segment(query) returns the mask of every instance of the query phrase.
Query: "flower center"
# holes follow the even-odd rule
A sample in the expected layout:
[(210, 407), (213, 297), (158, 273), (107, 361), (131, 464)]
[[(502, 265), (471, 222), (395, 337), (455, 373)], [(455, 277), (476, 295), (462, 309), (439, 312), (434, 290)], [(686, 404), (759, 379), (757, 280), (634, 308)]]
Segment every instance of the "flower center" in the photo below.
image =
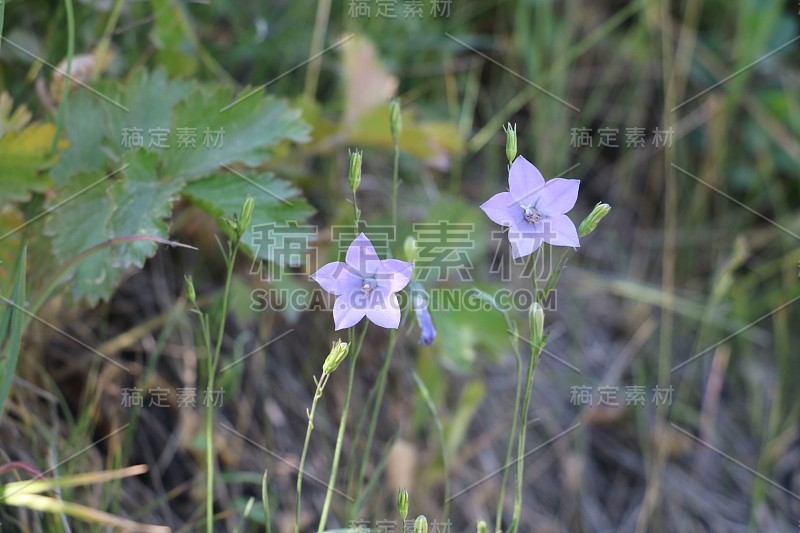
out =
[(373, 281), (368, 280), (364, 280), (363, 285), (362, 283), (361, 289), (363, 293), (368, 294), (372, 292), (372, 291), (375, 287), (375, 282)]
[(538, 210), (531, 206), (526, 206), (528, 207), (524, 207), (524, 217), (526, 221), (533, 223), (537, 223), (542, 219), (542, 214)]

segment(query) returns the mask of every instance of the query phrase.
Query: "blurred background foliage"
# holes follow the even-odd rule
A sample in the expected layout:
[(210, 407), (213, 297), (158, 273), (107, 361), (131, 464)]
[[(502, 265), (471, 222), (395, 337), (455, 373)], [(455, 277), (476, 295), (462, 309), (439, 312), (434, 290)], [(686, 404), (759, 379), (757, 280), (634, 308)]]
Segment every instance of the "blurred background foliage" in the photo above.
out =
[[(414, 223), (446, 221), (475, 225), (467, 255), (474, 280), (449, 279), (429, 287), (494, 290), (506, 285), (490, 269), (506, 246), (476, 206), (507, 185), (503, 124), (518, 124), (520, 152), (548, 177), (581, 178), (581, 197), (571, 216), (578, 223), (598, 200), (612, 204), (611, 214), (570, 260), (547, 323), (554, 334), (534, 392), (533, 448), (580, 422), (579, 429), (532, 455), (523, 530), (794, 530), (800, 511), (795, 495), (800, 492), (800, 401), (791, 392), (800, 375), (797, 346), (800, 260), (800, 82), (797, 4), (773, 0), (657, 2), (653, 0), (583, 2), (458, 0), (434, 17), (437, 2), (424, 0), (421, 17), (404, 17), (409, 1), (393, 1), (397, 17), (377, 16), (378, 2), (215, 2), (86, 0), (75, 3), (73, 74), (84, 83), (131, 108), (142, 126), (224, 126), (231, 136), (224, 166), (158, 149), (120, 150), (120, 110), (80, 86), (62, 103), (63, 79), (52, 67), (64, 68), (68, 37), (66, 1), (6, 1), (0, 55), (0, 278), (11, 295), (15, 260), (24, 242), (28, 248), (28, 299), (46, 320), (104, 354), (125, 361), (138, 369), (129, 377), (35, 320), (30, 322), (0, 432), (4, 459), (27, 460), (43, 469), (129, 421), (121, 438), (61, 468), (64, 474), (144, 462), (151, 466), (147, 479), (115, 482), (118, 489), (65, 495), (142, 521), (189, 529), (196, 520), (202, 443), (195, 440), (196, 412), (150, 409), (134, 415), (119, 406), (120, 388), (192, 384), (195, 336), (185, 315), (182, 275), (192, 271), (204, 302), (214, 308), (221, 296), (215, 224), (250, 192), (260, 196), (260, 223), (294, 220), (319, 226), (320, 263), (338, 253), (330, 227), (351, 224), (347, 176), (347, 148), (364, 149), (364, 178), (358, 201), (370, 226), (390, 225), (391, 140), (386, 103), (397, 94), (403, 103), (401, 221), (390, 247), (398, 258)], [(433, 312), (440, 337), (432, 348), (416, 348), (413, 328), (394, 366), (370, 472), (380, 476), (364, 516), (388, 518), (397, 485), (409, 485), (413, 513), (441, 514), (443, 465), (431, 413), (411, 378), (414, 370), (424, 379), (443, 424), (454, 491), (499, 468), (509, 422), (515, 371), (503, 315), (488, 308), (473, 312)], [(294, 461), (305, 426), (304, 410), (332, 334), (326, 313), (253, 312), (250, 291), (260, 287), (310, 288), (307, 265), (283, 264), (281, 281), (265, 281), (249, 258), (240, 264), (226, 354), (247, 354), (290, 327), (298, 332), (224, 377), (226, 422), (240, 433)], [(270, 467), (276, 517), (291, 516), (293, 472), (233, 435), (220, 432), (220, 467), (226, 482), (218, 497), (222, 525), (235, 524), (248, 497), (259, 494), (262, 469)], [(498, 480), (493, 478), (451, 502), (455, 531), (468, 530), (478, 518), (492, 521)], [(344, 386), (335, 380), (312, 446), (311, 470), (324, 476)], [(573, 406), (571, 391), (575, 386), (620, 386), (620, 406)], [(196, 253), (137, 241), (83, 257), (94, 245), (139, 232), (198, 246)], [(378, 371), (386, 336), (371, 330), (360, 374), (364, 394)], [(2, 522), (63, 530), (62, 521), (1, 510)], [(103, 190), (56, 209), (69, 196), (124, 165)], [(286, 211), (258, 187), (266, 183), (297, 199), (296, 209)], [(211, 118), (215, 110), (266, 85), (227, 118)], [(647, 405), (625, 406), (625, 386), (645, 386)], [(673, 388), (671, 405), (657, 406), (650, 400), (654, 386)], [(761, 473), (759, 478), (690, 437), (691, 434)], [(643, 128), (645, 147), (628, 146), (626, 131)], [(599, 130), (617, 129), (616, 147), (600, 145)], [(669, 147), (653, 145), (655, 129), (674, 132)], [(578, 146), (573, 137), (583, 127), (591, 133), (592, 146)], [(320, 488), (311, 487), (307, 512), (313, 522)], [(355, 4), (370, 5), (370, 16), (356, 16)], [(254, 246), (250, 255), (276, 260)], [(244, 172), (256, 185), (237, 179)]]

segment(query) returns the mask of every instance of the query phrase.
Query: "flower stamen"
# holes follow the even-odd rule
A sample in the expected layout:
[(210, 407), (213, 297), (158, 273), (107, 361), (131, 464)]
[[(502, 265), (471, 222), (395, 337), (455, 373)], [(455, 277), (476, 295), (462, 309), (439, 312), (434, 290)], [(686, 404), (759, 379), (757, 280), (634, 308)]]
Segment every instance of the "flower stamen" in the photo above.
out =
[(541, 220), (542, 216), (540, 212), (536, 209), (530, 206), (526, 206), (528, 207), (524, 207), (524, 217), (526, 221), (533, 223), (537, 223)]

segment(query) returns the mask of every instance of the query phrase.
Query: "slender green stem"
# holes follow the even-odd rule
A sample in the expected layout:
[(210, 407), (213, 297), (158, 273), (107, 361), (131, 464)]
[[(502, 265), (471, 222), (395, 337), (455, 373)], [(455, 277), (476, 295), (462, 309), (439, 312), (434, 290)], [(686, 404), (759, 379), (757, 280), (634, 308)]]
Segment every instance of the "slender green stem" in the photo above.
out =
[(265, 470), (264, 475), (262, 479), (262, 503), (265, 520), (265, 533), (271, 533), (271, 519), (269, 497), (268, 489), (267, 484), (268, 472), (269, 471)]
[(4, 24), (4, 19), (5, 1), (7, 0), (0, 0), (0, 46), (1, 48), (2, 39), (2, 35)]
[(513, 447), (517, 432), (517, 427), (519, 414), (523, 372), (522, 367), (522, 360), (516, 339), (512, 339), (512, 344), (516, 359), (517, 373), (514, 409), (512, 424), (503, 464), (504, 466), (502, 474), (497, 506), (495, 526), (495, 531), (500, 531), (501, 527), (506, 488), (509, 469)]
[(420, 393), (420, 396), (428, 408), (433, 418), (439, 440), (442, 453), (444, 485), (444, 501), (441, 521), (446, 522), (449, 512), (450, 491), (449, 480), (449, 463), (447, 445), (445, 440), (443, 426), (434, 403), (427, 387), (419, 376), (415, 370), (413, 376), (416, 385)]
[(394, 139), (394, 150), (393, 173), (392, 203), (392, 218), (394, 231), (397, 232), (397, 196), (399, 185), (399, 157), (400, 153), (399, 148), (399, 139), (396, 135)]
[[(344, 434), (346, 426), (357, 360), (361, 349), (368, 326), (368, 322), (366, 322), (357, 345), (355, 352), (350, 359), (349, 364), (349, 369), (348, 382), (342, 416), (340, 422), (331, 471), (327, 487), (326, 495), (318, 528), (318, 533), (324, 531), (329, 511), (338, 469), (340, 457), (344, 439)], [(351, 341), (353, 336), (351, 327)]]
[[(396, 329), (392, 329), (390, 334), (390, 338), (386, 356), (381, 367), (376, 384), (377, 392), (371, 415), (357, 479), (356, 480), (356, 501), (360, 498), (366, 473), (366, 469), (374, 437), (376, 431), (378, 418), (385, 392), (385, 387), (390, 366), (398, 336)], [(357, 512), (355, 508), (352, 509)]]
[(542, 348), (538, 343), (532, 342), (531, 347), (530, 359), (528, 367), (523, 404), (522, 416), (519, 425), (518, 446), (517, 453), (515, 499), (512, 522), (509, 528), (509, 532), (514, 533), (518, 530), (522, 499), (522, 490), (524, 469), (525, 443), (528, 424), (528, 417), (531, 395), (532, 384)]
[(544, 289), (543, 289), (541, 298), (542, 300), (547, 297), (549, 293), (555, 286), (560, 278), (562, 272), (570, 249), (568, 247), (561, 255), (556, 265), (549, 277)]
[(107, 55), (112, 35), (119, 19), (125, 0), (116, 0), (107, 20), (103, 33), (100, 39), (94, 55), (95, 59), (91, 74), (91, 79), (96, 80), (98, 76), (103, 70), (107, 63)]
[(532, 274), (531, 272), (532, 277), (533, 291), (533, 297), (535, 301), (539, 301), (538, 288), (538, 279), (537, 281), (538, 274), (538, 270), (537, 266), (540, 255), (541, 247), (536, 250), (536, 251), (533, 257)]
[[(525, 384), (522, 415), (518, 423), (519, 425), (517, 451), (515, 497), (514, 508), (512, 522), (509, 528), (509, 533), (516, 533), (519, 526), (519, 519), (521, 511), (524, 470), (525, 445), (528, 423), (528, 416), (534, 376), (545, 340), (534, 337), (534, 332), (530, 331), (530, 356)], [(533, 280), (534, 294), (537, 288), (536, 274), (534, 270)], [(538, 249), (534, 259), (538, 259)]]
[(66, 71), (63, 79), (64, 85), (62, 91), (62, 95), (57, 115), (56, 129), (54, 135), (51, 147), (51, 152), (57, 152), (58, 142), (64, 123), (68, 97), (71, 83), (72, 62), (73, 62), (75, 43), (75, 27), (74, 12), (72, 0), (65, 0), (68, 33), (67, 52), (67, 62)]
[[(355, 427), (354, 436), (362, 435), (362, 431), (368, 421), (368, 417), (370, 413), (368, 407), (373, 404), (377, 391), (377, 382), (370, 389), (365, 401), (363, 403), (364, 408), (360, 410), (360, 413)], [(357, 493), (356, 489), (358, 480), (356, 472), (360, 465), (357, 461), (351, 461), (348, 466), (347, 477), (349, 494)], [(355, 503), (351, 511), (351, 518), (355, 518), (353, 514), (358, 507)]]
[[(213, 473), (214, 469), (212, 449), (213, 439), (213, 413), (211, 409), (207, 407), (205, 415), (205, 433), (206, 455), (207, 486), (206, 503), (206, 511), (207, 531), (213, 531)], [(209, 377), (213, 374), (212, 367), (213, 355), (209, 321), (206, 315), (200, 313), (200, 317), (203, 334), (207, 352), (206, 363), (206, 371), (209, 376), (208, 380), (210, 389), (213, 378)], [(210, 406), (209, 397), (205, 398)]]
[(331, 6), (331, 0), (319, 0), (317, 7), (310, 51), (309, 56), (310, 61), (306, 73), (304, 92), (304, 96), (310, 99), (314, 99), (316, 94), (321, 64), (321, 57), (319, 57), (322, 49), (329, 18)]
[(302, 481), (304, 470), (304, 466), (310, 441), (311, 434), (314, 426), (313, 423), (316, 407), (330, 376), (328, 373), (323, 373), (319, 381), (315, 380), (317, 387), (312, 403), (311, 409), (307, 412), (308, 418), (308, 424), (305, 439), (298, 470), (296, 492), (295, 526), (294, 529), (295, 533), (299, 533), (299, 520), (301, 504)]
[(354, 218), (354, 224), (355, 232), (358, 236), (359, 230), (360, 216), (361, 212), (358, 207), (357, 200), (357, 196), (355, 191), (353, 191)]
[(214, 471), (213, 426), (213, 401), (211, 400), (215, 384), (215, 376), (219, 360), (224, 334), (234, 265), (239, 246), (239, 238), (233, 244), (229, 244), (229, 250), (225, 257), (227, 267), (225, 285), (216, 343), (213, 355), (209, 357), (208, 372), (208, 383), (206, 401), (206, 466), (207, 470), (206, 505), (206, 527), (207, 533), (213, 533), (213, 505)]

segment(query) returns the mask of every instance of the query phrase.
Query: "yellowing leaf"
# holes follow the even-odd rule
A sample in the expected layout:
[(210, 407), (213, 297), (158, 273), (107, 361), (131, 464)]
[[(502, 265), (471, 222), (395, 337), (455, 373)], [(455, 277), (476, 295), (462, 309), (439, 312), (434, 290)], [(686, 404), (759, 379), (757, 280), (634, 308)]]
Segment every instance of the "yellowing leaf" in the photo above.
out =
[(0, 138), (6, 131), (20, 131), (31, 121), (31, 113), (26, 105), (20, 105), (12, 111), (13, 104), (13, 100), (7, 92), (0, 93)]
[[(447, 122), (418, 122), (412, 113), (407, 112), (402, 115), (403, 128), (400, 138), (400, 149), (417, 158), (426, 162), (429, 166), (442, 170), (449, 168), (451, 154), (459, 152), (463, 149), (463, 140), (455, 124)], [(350, 144), (361, 147), (376, 146), (390, 149), (393, 145), (391, 134), (388, 105), (375, 108), (361, 116), (360, 120), (348, 132), (348, 139)]]
[(355, 124), (364, 113), (388, 101), (396, 92), (398, 85), (398, 79), (388, 72), (380, 62), (374, 46), (367, 38), (356, 36), (343, 43), (343, 63), (345, 94), (345, 107), (344, 124), (349, 125)]
[[(42, 192), (50, 186), (50, 178), (44, 171), (55, 163), (57, 156), (50, 152), (51, 145), (55, 131), (55, 125), (34, 123), (21, 131), (8, 131), (0, 140), (0, 205), (10, 202), (25, 201), (29, 199), (32, 192)], [(59, 149), (64, 149), (67, 145), (66, 141), (61, 141), (57, 144)]]

